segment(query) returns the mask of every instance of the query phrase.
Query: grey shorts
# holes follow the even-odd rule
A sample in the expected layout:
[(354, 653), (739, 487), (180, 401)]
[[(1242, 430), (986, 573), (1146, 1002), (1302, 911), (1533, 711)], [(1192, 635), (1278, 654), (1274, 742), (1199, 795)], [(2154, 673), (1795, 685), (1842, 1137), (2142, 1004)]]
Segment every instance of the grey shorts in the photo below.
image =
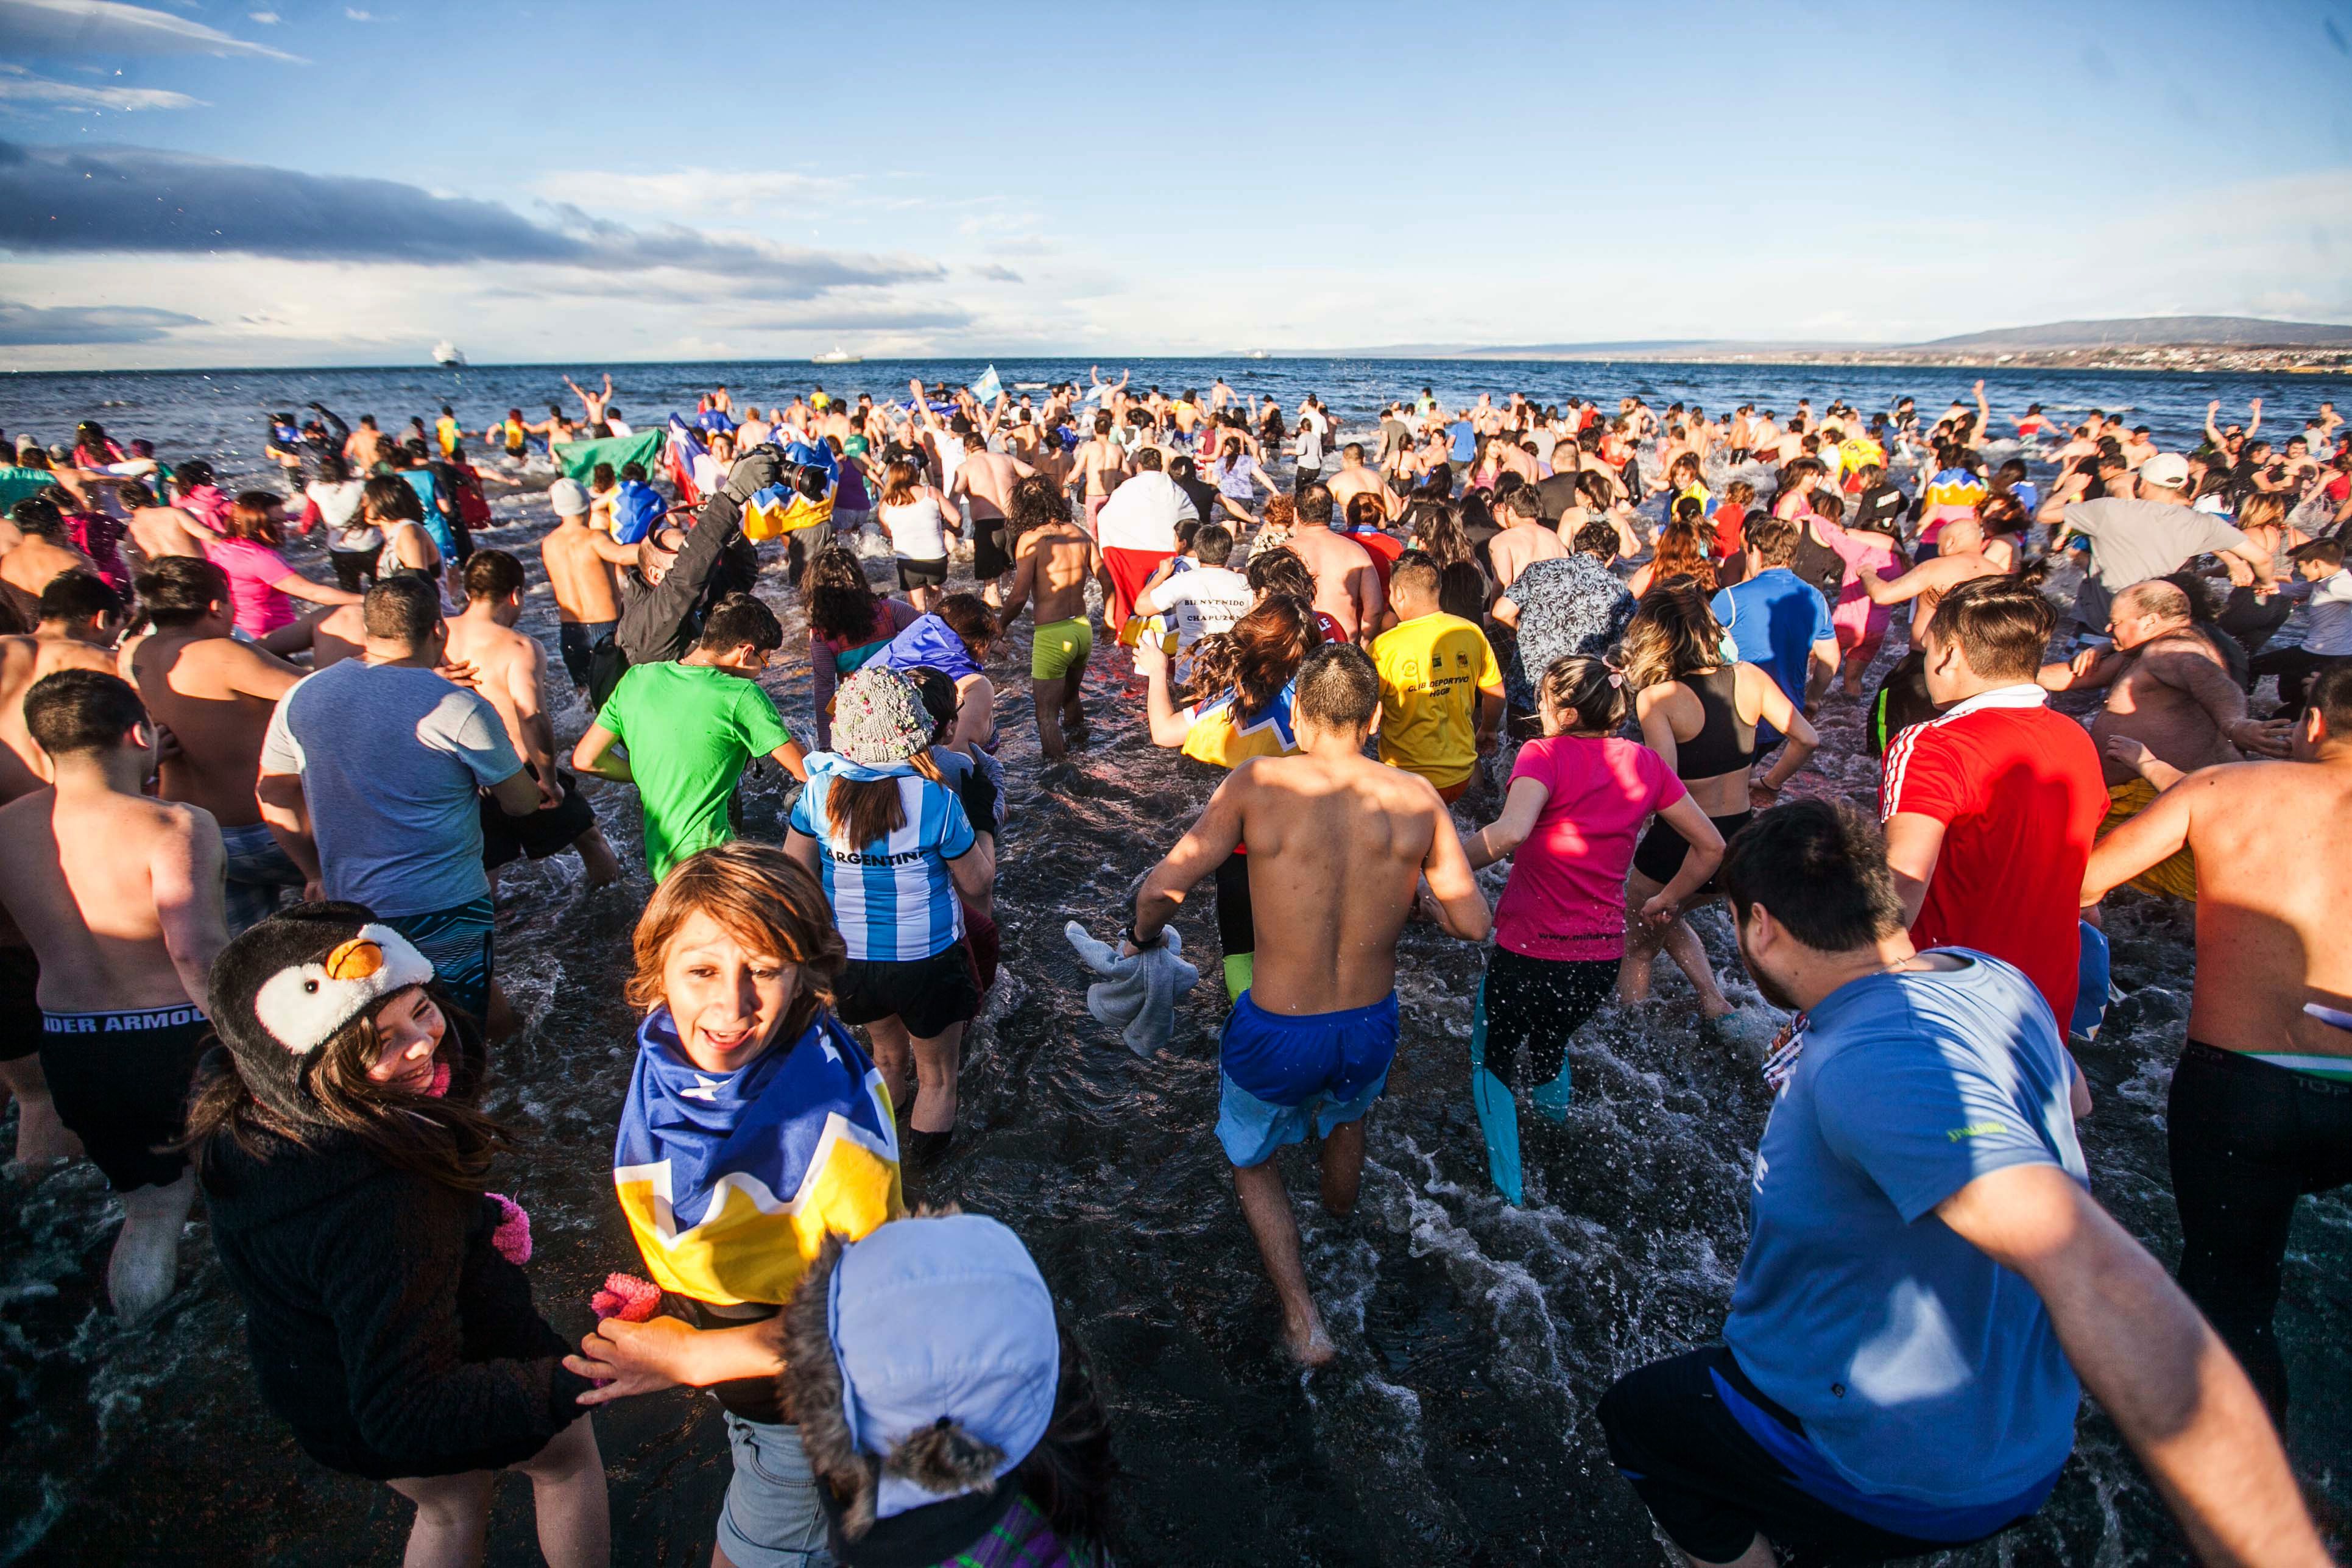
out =
[(717, 1544), (738, 1568), (829, 1568), (834, 1560), (827, 1548), (827, 1525), (818, 1500), (815, 1482), (794, 1426), (751, 1422), (729, 1412), (724, 1415), (734, 1468), (718, 1524)]

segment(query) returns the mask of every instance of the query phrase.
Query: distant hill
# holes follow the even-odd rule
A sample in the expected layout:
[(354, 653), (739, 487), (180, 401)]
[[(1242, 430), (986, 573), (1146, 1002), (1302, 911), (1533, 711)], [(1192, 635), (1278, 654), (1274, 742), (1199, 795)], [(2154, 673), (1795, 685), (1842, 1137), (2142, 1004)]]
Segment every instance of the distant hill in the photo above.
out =
[(2352, 326), (2286, 321), (2229, 316), (2175, 316), (2051, 322), (1947, 337), (1906, 346), (1932, 350), (1984, 349), (2026, 351), (2138, 344), (2234, 347), (2289, 347), (2352, 345)]

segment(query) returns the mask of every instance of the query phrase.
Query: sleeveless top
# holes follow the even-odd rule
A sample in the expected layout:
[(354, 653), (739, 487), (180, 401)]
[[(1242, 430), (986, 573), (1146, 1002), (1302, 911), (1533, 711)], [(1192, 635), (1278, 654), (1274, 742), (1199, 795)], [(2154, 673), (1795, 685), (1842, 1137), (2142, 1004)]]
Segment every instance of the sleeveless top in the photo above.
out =
[(1704, 721), (1698, 732), (1687, 741), (1677, 741), (1676, 773), (1685, 780), (1711, 778), (1729, 773), (1749, 765), (1755, 751), (1752, 730), (1745, 742), (1741, 740), (1736, 706), (1737, 666), (1724, 665), (1706, 673), (1685, 676), (1680, 681), (1699, 703)]
[(879, 519), (889, 533), (897, 556), (916, 561), (934, 561), (944, 557), (949, 553), (944, 533), (944, 518), (938, 500), (932, 495), (925, 495), (913, 501), (900, 504), (882, 504), (878, 509)]

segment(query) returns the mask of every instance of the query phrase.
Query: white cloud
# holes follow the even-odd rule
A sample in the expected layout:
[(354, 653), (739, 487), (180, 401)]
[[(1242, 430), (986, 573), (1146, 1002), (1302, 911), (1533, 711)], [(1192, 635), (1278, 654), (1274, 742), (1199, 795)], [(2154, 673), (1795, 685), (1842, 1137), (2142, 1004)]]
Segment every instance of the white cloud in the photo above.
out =
[(344, 14), (347, 18), (352, 21), (362, 23), (371, 22), (375, 19), (371, 12), (362, 9), (346, 7)]
[(249, 19), (260, 25), (272, 26), (279, 24), (283, 18), (275, 11), (257, 11), (248, 13)]
[(842, 201), (852, 188), (847, 181), (787, 171), (728, 172), (690, 166), (654, 174), (586, 170), (552, 172), (534, 181), (533, 192), (547, 201), (590, 209), (629, 213), (661, 212), (688, 216), (784, 216), (775, 209), (800, 201)]
[(201, 107), (202, 101), (178, 92), (163, 89), (81, 86), (37, 77), (21, 67), (0, 63), (0, 103), (43, 104), (72, 109), (130, 111)]
[(94, 53), (244, 55), (301, 63), (299, 57), (237, 38), (193, 20), (110, 0), (0, 0), (0, 34), (14, 53)]

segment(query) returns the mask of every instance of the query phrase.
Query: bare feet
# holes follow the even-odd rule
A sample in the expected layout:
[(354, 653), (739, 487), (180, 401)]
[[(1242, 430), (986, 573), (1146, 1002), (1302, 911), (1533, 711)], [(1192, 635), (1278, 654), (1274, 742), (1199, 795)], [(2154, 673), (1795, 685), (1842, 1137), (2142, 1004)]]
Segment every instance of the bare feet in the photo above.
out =
[(37, 1174), (55, 1163), (79, 1159), (83, 1151), (78, 1137), (63, 1126), (58, 1115), (37, 1056), (29, 1056), (0, 1065), (0, 1084), (16, 1099), (19, 1121), (15, 1155), (29, 1173)]
[(110, 1299), (117, 1317), (127, 1325), (136, 1325), (152, 1315), (169, 1298), (176, 1286), (176, 1266), (182, 1229), (195, 1194), (193, 1172), (184, 1172), (171, 1185), (137, 1188), (121, 1195), (127, 1215), (110, 1258), (108, 1282)]
[(1295, 1362), (1309, 1369), (1318, 1369), (1332, 1364), (1337, 1359), (1336, 1350), (1329, 1341), (1318, 1318), (1311, 1316), (1304, 1322), (1286, 1316), (1284, 1337), (1286, 1351)]

